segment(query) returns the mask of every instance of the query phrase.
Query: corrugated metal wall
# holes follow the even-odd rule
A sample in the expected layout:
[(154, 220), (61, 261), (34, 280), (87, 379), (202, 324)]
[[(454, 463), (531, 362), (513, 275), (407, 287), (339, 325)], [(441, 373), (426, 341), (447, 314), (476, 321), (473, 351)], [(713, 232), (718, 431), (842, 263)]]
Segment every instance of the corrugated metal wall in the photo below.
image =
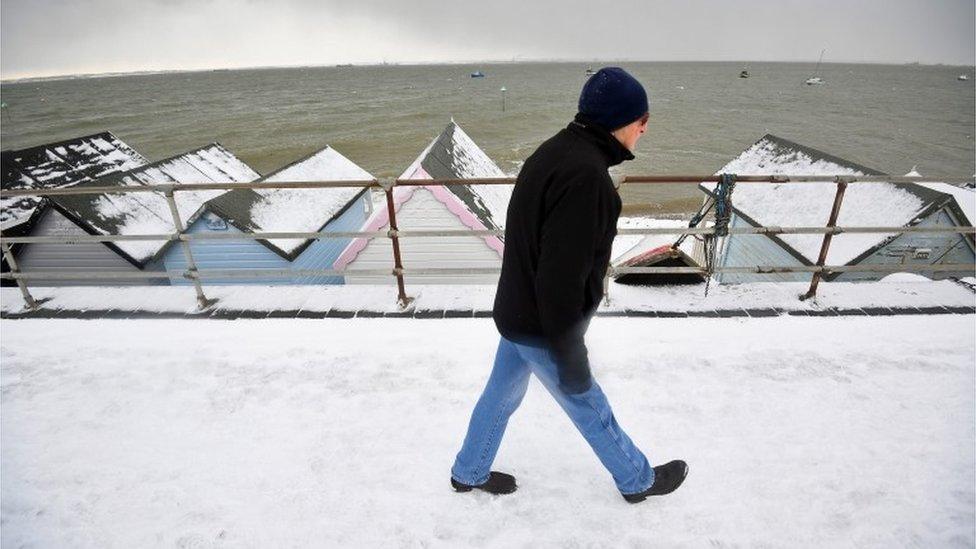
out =
[[(426, 267), (435, 268), (464, 268), (501, 267), (501, 258), (481, 237), (465, 236), (461, 237), (407, 237), (400, 240), (403, 265), (405, 269)], [(418, 188), (397, 214), (398, 225), (401, 230), (446, 229), (468, 229), (455, 216), (426, 189)], [(352, 269), (393, 269), (392, 247), (389, 238), (373, 238), (347, 268)], [(450, 276), (408, 275), (404, 277), (406, 284), (497, 284), (498, 275), (458, 275)], [(395, 284), (394, 276), (359, 276), (346, 274), (346, 284)]]
[[(138, 268), (102, 243), (61, 244), (51, 243), (26, 244), (20, 251), (17, 258), (20, 269), (25, 272), (40, 271), (76, 272), (88, 270), (95, 270), (115, 272), (140, 272)], [(68, 235), (84, 235), (89, 234), (52, 208), (48, 208), (41, 216), (31, 236)], [(125, 280), (92, 278), (88, 280), (68, 279), (30, 279), (27, 284), (41, 286), (60, 286), (97, 285), (104, 286), (166, 284), (165, 279), (156, 280), (136, 279)]]
[[(339, 255), (352, 239), (326, 239), (313, 241), (292, 263), (255, 240), (193, 242), (191, 248), (198, 269), (330, 269)], [(268, 285), (291, 284), (343, 284), (343, 277), (316, 276), (312, 277), (305, 276), (292, 279), (285, 277), (277, 278), (203, 279), (204, 284), (259, 284)], [(358, 231), (365, 221), (369, 197), (365, 196), (351, 205), (324, 229), (330, 231)], [(212, 212), (207, 212), (190, 226), (188, 233), (215, 232), (241, 232)], [(186, 267), (185, 255), (177, 244), (167, 250), (162, 258), (167, 270), (183, 271)], [(187, 279), (173, 276), (173, 284), (190, 284)]]
[[(960, 234), (930, 234), (906, 233), (897, 237), (859, 264), (884, 264), (929, 265), (939, 263), (972, 263), (976, 257), (964, 236)], [(920, 226), (956, 226), (956, 221), (944, 207), (921, 221)], [(877, 280), (890, 273), (849, 272), (840, 274), (835, 281)], [(942, 279), (951, 276), (973, 276), (973, 269), (960, 272), (918, 272), (916, 273), (933, 279)]]
[[(872, 255), (858, 263), (863, 265), (880, 264), (901, 264), (910, 265), (944, 263), (972, 263), (976, 258), (964, 236), (960, 234), (918, 234), (906, 233), (897, 237)], [(732, 235), (727, 238), (724, 251), (719, 262), (723, 266), (747, 267), (758, 265), (802, 265), (799, 261), (767, 237), (763, 235)], [(717, 275), (721, 283), (732, 283), (774, 281), (808, 281), (812, 275), (802, 273), (751, 274), (726, 273)], [(920, 222), (920, 226), (956, 226), (957, 222), (946, 209), (941, 209)], [(877, 272), (846, 272), (837, 276), (836, 281), (864, 281), (881, 279), (891, 273)], [(954, 276), (972, 276), (972, 270), (962, 272), (918, 272), (927, 278), (938, 279)], [(750, 226), (739, 217), (734, 215), (730, 227)]]
[[(758, 265), (769, 266), (799, 265), (803, 264), (765, 235), (729, 235), (724, 240), (723, 249), (719, 250), (720, 255), (716, 261), (717, 266), (728, 267), (752, 267)], [(800, 281), (809, 280), (810, 275), (802, 273), (747, 274), (731, 273), (719, 273), (716, 279), (721, 283)], [(751, 226), (737, 215), (733, 215), (729, 227), (746, 227)]]
[[(339, 255), (353, 239), (347, 238), (340, 239), (331, 238), (313, 241), (292, 263), (292, 269), (331, 269)], [(325, 231), (359, 231), (365, 222), (369, 205), (369, 193), (365, 193), (361, 198), (347, 208), (341, 215), (326, 226)], [(333, 277), (320, 276), (318, 277), (298, 277), (292, 282), (298, 284), (343, 284), (343, 276)]]
[[(198, 269), (290, 269), (289, 262), (256, 240), (234, 240), (216, 241), (200, 241), (191, 243), (191, 250)], [(216, 232), (241, 232), (215, 214), (208, 211), (202, 215), (192, 224), (187, 232), (191, 233)], [(184, 253), (179, 244), (174, 244), (167, 249), (163, 257), (163, 262), (167, 271), (184, 271), (187, 267)], [(278, 284), (287, 283), (288, 278), (263, 278), (259, 279), (247, 278), (222, 279), (204, 278), (203, 284)], [(174, 285), (190, 284), (190, 281), (180, 276), (172, 276), (171, 280)]]

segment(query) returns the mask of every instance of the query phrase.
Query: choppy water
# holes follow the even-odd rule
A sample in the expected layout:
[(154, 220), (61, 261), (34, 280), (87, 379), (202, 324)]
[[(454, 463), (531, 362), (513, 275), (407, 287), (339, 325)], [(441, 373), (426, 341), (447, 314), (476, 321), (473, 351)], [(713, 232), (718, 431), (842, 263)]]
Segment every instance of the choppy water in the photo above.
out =
[[(504, 170), (513, 173), (536, 145), (566, 124), (573, 114), (586, 65), (577, 63), (294, 68), (182, 73), (3, 83), (0, 93), (8, 106), (0, 120), (2, 148), (18, 148), (109, 129), (154, 161), (217, 140), (263, 174), (328, 143), (378, 177), (396, 177), (453, 116)], [(782, 63), (625, 63), (625, 67), (646, 84), (651, 100), (652, 124), (637, 150), (638, 159), (623, 166), (623, 173), (712, 173), (767, 132), (891, 173), (905, 173), (916, 164), (924, 175), (966, 175), (974, 173), (975, 82), (972, 67), (824, 64), (825, 86), (802, 85), (813, 69), (811, 65)], [(625, 188), (624, 202), (639, 210), (684, 211), (695, 208), (699, 200), (692, 186)], [(736, 75), (747, 67), (753, 77), (741, 80)], [(469, 73), (481, 69), (486, 77), (472, 80)], [(967, 83), (956, 80), (963, 72), (971, 77)], [(507, 88), (503, 113), (501, 86)]]

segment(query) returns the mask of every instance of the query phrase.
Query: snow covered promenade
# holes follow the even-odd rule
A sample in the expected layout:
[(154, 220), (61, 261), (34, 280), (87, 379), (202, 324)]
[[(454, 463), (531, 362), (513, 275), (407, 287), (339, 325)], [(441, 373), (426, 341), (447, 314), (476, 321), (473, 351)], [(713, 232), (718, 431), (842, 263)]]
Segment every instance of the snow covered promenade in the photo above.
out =
[(972, 547), (976, 541), (976, 395), (976, 315), (882, 317), (796, 317), (715, 319), (597, 318), (587, 336), (596, 373), (622, 425), (655, 463), (683, 457), (690, 463), (690, 476), (678, 493), (634, 506), (625, 503), (584, 441), (536, 380), (511, 422), (495, 467), (516, 474), (521, 489), (510, 497), (452, 493), (447, 479), (472, 407), (487, 377), (498, 337), (490, 319), (201, 320), (2, 320), (2, 415), (2, 489), (2, 547), (733, 547)]

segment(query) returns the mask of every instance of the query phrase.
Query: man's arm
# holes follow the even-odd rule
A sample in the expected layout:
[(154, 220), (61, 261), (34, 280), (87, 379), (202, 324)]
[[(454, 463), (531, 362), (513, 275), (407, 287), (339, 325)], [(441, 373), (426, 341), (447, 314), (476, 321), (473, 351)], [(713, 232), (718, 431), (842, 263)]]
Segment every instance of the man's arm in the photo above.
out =
[(586, 326), (584, 311), (587, 280), (593, 267), (595, 243), (597, 239), (602, 175), (595, 169), (581, 172), (557, 189), (551, 190), (556, 194), (546, 202), (547, 211), (541, 232), (539, 261), (535, 281), (535, 289), (542, 328), (555, 356), (561, 388), (569, 394), (584, 392), (591, 387), (590, 371), (584, 337)]

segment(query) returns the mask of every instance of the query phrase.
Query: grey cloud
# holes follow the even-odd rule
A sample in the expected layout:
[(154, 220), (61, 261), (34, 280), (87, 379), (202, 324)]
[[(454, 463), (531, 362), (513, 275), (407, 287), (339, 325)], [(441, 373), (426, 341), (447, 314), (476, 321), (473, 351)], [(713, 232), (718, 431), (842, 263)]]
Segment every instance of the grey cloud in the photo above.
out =
[(314, 64), (390, 60), (456, 61), (466, 59), (533, 59), (748, 60), (811, 60), (825, 47), (830, 61), (905, 62), (972, 64), (976, 55), (976, 40), (972, 24), (976, 14), (972, 0), (825, 0), (683, 0), (597, 2), (590, 0), (397, 1), (393, 0), (4, 0), (0, 5), (0, 70), (5, 78), (26, 73), (83, 72), (90, 70), (136, 70), (147, 68), (196, 68), (205, 63), (227, 66), (278, 64)]

